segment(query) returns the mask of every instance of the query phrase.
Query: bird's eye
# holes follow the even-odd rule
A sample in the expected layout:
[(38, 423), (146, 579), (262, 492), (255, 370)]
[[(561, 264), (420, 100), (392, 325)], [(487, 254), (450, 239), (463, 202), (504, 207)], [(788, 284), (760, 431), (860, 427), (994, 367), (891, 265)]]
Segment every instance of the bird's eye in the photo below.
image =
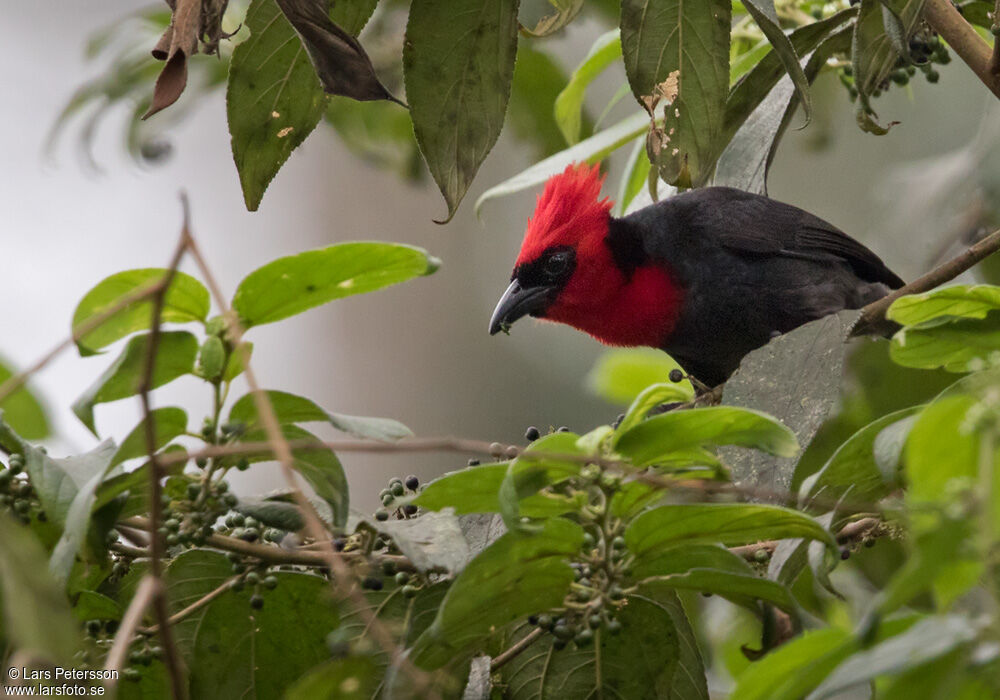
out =
[(558, 275), (564, 272), (568, 266), (569, 258), (569, 254), (566, 252), (558, 252), (551, 255), (547, 260), (545, 266), (546, 273), (552, 276)]

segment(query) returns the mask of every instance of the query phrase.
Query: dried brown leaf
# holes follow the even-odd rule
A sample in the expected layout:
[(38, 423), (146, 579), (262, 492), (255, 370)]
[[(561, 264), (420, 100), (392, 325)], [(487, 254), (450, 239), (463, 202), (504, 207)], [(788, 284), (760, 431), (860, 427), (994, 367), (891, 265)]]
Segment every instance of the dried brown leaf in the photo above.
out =
[(379, 80), (369, 57), (358, 41), (329, 19), (324, 0), (276, 0), (278, 5), (301, 39), (325, 91), (329, 94), (345, 96), (361, 101), (385, 99), (404, 104), (390, 94)]

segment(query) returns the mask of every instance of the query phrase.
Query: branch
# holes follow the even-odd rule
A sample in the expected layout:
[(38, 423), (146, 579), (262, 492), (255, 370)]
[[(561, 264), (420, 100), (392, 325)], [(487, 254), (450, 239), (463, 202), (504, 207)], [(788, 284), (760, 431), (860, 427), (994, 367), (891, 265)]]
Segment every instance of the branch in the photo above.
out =
[(188, 246), (188, 207), (186, 198), (182, 193), (183, 221), (180, 238), (167, 270), (151, 300), (151, 327), (143, 372), (138, 391), (142, 407), (149, 466), (150, 494), (150, 575), (157, 584), (156, 594), (152, 601), (163, 649), (163, 656), (170, 680), (171, 693), (174, 700), (183, 700), (187, 695), (181, 660), (174, 642), (169, 620), (169, 613), (165, 591), (162, 585), (162, 559), (165, 553), (163, 539), (159, 534), (160, 520), (162, 514), (161, 483), (164, 473), (156, 451), (156, 427), (152, 415), (150, 396), (161, 334), (161, 317), (166, 293)]
[(490, 671), (494, 672), (519, 655), (540, 637), (542, 636), (543, 632), (542, 628), (536, 627), (524, 637), (497, 656), (492, 659), (490, 666)]
[[(173, 625), (182, 620), (190, 614), (201, 608), (227, 591), (231, 589), (233, 583), (240, 578), (238, 576), (234, 576), (225, 581), (215, 589), (200, 598), (180, 611), (169, 617), (168, 624)], [(160, 626), (158, 624), (148, 628), (139, 628), (138, 631), (144, 634), (153, 634), (159, 631)]]
[(353, 572), (340, 553), (335, 550), (329, 533), (312, 504), (299, 487), (295, 477), (294, 459), (289, 442), (284, 435), (269, 397), (261, 388), (251, 364), (238, 316), (234, 313), (193, 237), (188, 233), (187, 243), (188, 248), (223, 315), (227, 319), (234, 350), (242, 355), (244, 374), (269, 443), (268, 450), (275, 455), (294, 499), (304, 515), (306, 523), (305, 531), (316, 541), (323, 544), (322, 556), (332, 575), (332, 585), (339, 598), (351, 601), (373, 638), (390, 657), (392, 665), (401, 669), (411, 680), (415, 694), (433, 700), (440, 698), (430, 685), (428, 675), (416, 667), (404, 654), (392, 633), (381, 622), (370, 606)]
[(950, 0), (926, 0), (923, 10), (924, 19), (946, 41), (977, 76), (996, 96), (1000, 99), (1000, 78), (995, 72), (996, 68), (993, 60), (994, 50), (989, 45), (963, 17)]
[(118, 671), (123, 667), (128, 649), (137, 630), (142, 617), (151, 601), (162, 592), (163, 585), (161, 580), (151, 575), (147, 575), (141, 580), (123, 617), (110, 650), (106, 658), (104, 669)]
[(1000, 230), (996, 230), (954, 258), (940, 265), (929, 272), (882, 298), (865, 306), (862, 310), (862, 314), (852, 331), (853, 336), (863, 335), (875, 332), (894, 330), (899, 327), (886, 321), (885, 316), (892, 303), (902, 296), (926, 292), (958, 276), (1000, 249)]
[[(848, 523), (837, 533), (836, 540), (840, 545), (858, 543), (885, 533), (884, 523), (879, 518), (867, 517)], [(764, 541), (753, 544), (729, 548), (731, 552), (749, 561), (754, 561), (758, 551), (766, 551), (770, 556), (778, 545), (778, 541)]]

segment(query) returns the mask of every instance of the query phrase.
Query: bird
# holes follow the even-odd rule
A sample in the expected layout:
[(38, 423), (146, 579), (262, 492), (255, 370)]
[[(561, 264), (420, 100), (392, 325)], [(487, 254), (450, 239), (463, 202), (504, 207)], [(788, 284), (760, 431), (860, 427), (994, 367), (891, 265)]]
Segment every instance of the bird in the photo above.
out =
[(858, 309), (905, 284), (876, 254), (828, 222), (797, 207), (763, 196), (728, 187), (712, 186), (685, 191), (621, 217), (611, 216), (611, 198), (601, 199), (602, 176), (598, 164), (573, 163), (547, 180), (531, 217), (508, 285), (490, 318), (489, 333), (507, 332), (515, 321), (525, 316), (567, 324), (610, 346), (648, 346), (664, 350), (691, 376), (709, 388), (725, 383), (747, 353), (804, 324), (845, 309)]

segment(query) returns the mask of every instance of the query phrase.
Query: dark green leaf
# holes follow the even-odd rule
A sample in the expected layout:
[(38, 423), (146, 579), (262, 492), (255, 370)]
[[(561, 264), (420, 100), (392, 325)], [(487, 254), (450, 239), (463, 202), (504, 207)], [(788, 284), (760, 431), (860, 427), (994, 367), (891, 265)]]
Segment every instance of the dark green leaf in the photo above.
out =
[(406, 92), (411, 108), (414, 131), (425, 160), (448, 205), (447, 221), (451, 219), (481, 164), (499, 136), (507, 108), (517, 49), (517, 18), (518, 0), (455, 0), (445, 4), (432, 0), (414, 0), (410, 6), (403, 57)]
[(324, 91), (302, 43), (274, 0), (253, 0), (248, 10), (245, 23), (251, 32), (251, 37), (236, 47), (231, 60), (226, 102), (233, 153), (247, 208), (253, 212), (257, 209), (267, 187), (294, 149), (307, 138), (321, 118), (326, 106)]
[[(183, 552), (172, 559), (166, 569), (164, 578), (166, 585), (169, 610), (174, 614), (186, 608), (234, 577), (231, 563), (222, 553), (198, 549)], [(192, 612), (173, 626), (176, 643), (186, 662), (190, 664), (195, 650), (196, 635), (208, 608), (206, 606)]]
[(238, 512), (256, 519), (263, 525), (287, 531), (294, 532), (301, 530), (305, 527), (305, 518), (300, 508), (295, 504), (277, 500), (257, 499), (241, 499), (235, 509)]
[(513, 530), (520, 527), (521, 501), (536, 494), (548, 486), (558, 483), (579, 473), (583, 465), (580, 461), (561, 460), (557, 458), (543, 458), (533, 459), (527, 456), (533, 453), (565, 455), (583, 455), (587, 453), (577, 445), (580, 436), (570, 432), (556, 432), (543, 437), (530, 444), (521, 455), (510, 463), (503, 482), (499, 490), (499, 499), (500, 511), (508, 528)]
[[(454, 509), (456, 514), (481, 513), (500, 513), (499, 491), (507, 475), (508, 464), (504, 462), (473, 467), (446, 474), (428, 484), (413, 501), (416, 505), (431, 510)], [(583, 503), (578, 499), (541, 492), (520, 500), (520, 513), (527, 518), (550, 517), (578, 510)]]
[[(115, 361), (72, 405), (73, 413), (96, 435), (93, 411), (95, 405), (127, 398), (137, 394), (145, 371), (149, 346), (149, 335), (141, 335), (131, 339)], [(156, 350), (156, 357), (150, 389), (154, 389), (168, 383), (181, 376), (193, 373), (198, 347), (197, 339), (189, 332), (161, 332)]]
[[(168, 273), (166, 269), (150, 268), (124, 271), (107, 277), (86, 293), (75, 309), (72, 323), (73, 331), (78, 332), (84, 325), (112, 308), (124, 298), (156, 285)], [(209, 293), (202, 283), (189, 275), (179, 271), (174, 273), (170, 286), (164, 295), (161, 322), (185, 323), (206, 320), (210, 307)], [(90, 355), (112, 343), (135, 332), (151, 328), (152, 306), (149, 300), (133, 302), (88, 333), (78, 339), (77, 345), (81, 355)]]
[(71, 664), (79, 645), (78, 625), (73, 618), (62, 586), (51, 577), (47, 569), (45, 551), (28, 528), (17, 525), (6, 515), (0, 513), (0, 589), (2, 600), (4, 637), (29, 658), (39, 656), (60, 664)]
[(984, 0), (965, 0), (965, 2), (956, 3), (956, 7), (966, 21), (972, 24), (988, 29), (992, 26), (993, 22), (989, 15), (994, 11), (994, 4)]
[(122, 608), (115, 600), (97, 592), (84, 590), (80, 593), (72, 609), (73, 613), (77, 620), (85, 622), (92, 619), (103, 620), (119, 620), (122, 615)]
[(709, 700), (704, 669), (694, 633), (675, 592), (659, 584), (648, 584), (626, 599), (628, 603), (616, 617), (624, 628), (619, 635), (610, 635), (605, 628), (598, 629), (592, 646), (555, 651), (552, 646), (552, 637), (547, 635), (501, 669), (510, 700), (535, 700), (539, 698), (668, 698), (680, 700)]
[(781, 61), (791, 81), (794, 85), (808, 122), (811, 116), (811, 102), (809, 92), (810, 82), (800, 64), (800, 59), (791, 41), (782, 28), (775, 8), (773, 0), (746, 0), (743, 5), (771, 44), (775, 53)]
[(398, 244), (367, 242), (352, 242), (339, 244), (278, 259), (250, 273), (239, 285), (233, 299), (233, 305), (246, 327), (277, 321), (340, 298), (372, 291), (436, 271), (441, 262), (419, 248)]
[[(123, 494), (127, 494), (127, 498), (119, 517), (124, 518), (148, 513), (150, 481), (149, 474), (149, 463), (147, 462), (130, 472), (122, 473), (105, 479), (98, 489), (97, 494), (97, 499), (94, 506), (95, 510), (101, 509)], [(181, 473), (185, 467), (182, 461), (163, 466), (164, 476), (175, 476)], [(182, 446), (173, 443), (160, 453), (166, 455), (185, 452)]]
[[(319, 422), (328, 422), (339, 430), (363, 438), (389, 441), (412, 436), (412, 431), (397, 421), (385, 418), (350, 416), (327, 412), (309, 399), (286, 392), (272, 390), (266, 392), (280, 423)], [(253, 394), (246, 394), (237, 401), (230, 410), (229, 419), (230, 423), (242, 423), (249, 428), (258, 427), (258, 416)]]
[(430, 669), (440, 667), (468, 646), (491, 631), (530, 613), (542, 611), (560, 605), (574, 575), (565, 558), (578, 551), (582, 544), (583, 531), (580, 526), (565, 519), (555, 518), (545, 521), (539, 534), (529, 535), (507, 533), (472, 560), (455, 580), (445, 596), (433, 623), (414, 644), (412, 659), (418, 666)]
[(81, 455), (63, 458), (53, 458), (38, 448), (24, 444), (25, 467), (43, 509), (49, 519), (61, 527), (66, 526), (66, 519), (72, 503), (77, 494), (95, 475), (103, 473), (115, 451), (115, 444), (108, 439), (90, 452)]
[[(587, 382), (592, 391), (611, 402), (626, 404), (632, 403), (648, 386), (669, 382), (669, 375), (674, 370), (684, 371), (679, 364), (664, 352), (648, 348), (613, 349), (601, 355), (588, 375)], [(693, 397), (694, 391), (689, 381), (685, 379), (677, 383), (671, 383), (676, 389), (676, 398), (664, 397), (662, 401), (686, 401)]]
[(720, 543), (730, 546), (749, 544), (762, 540), (792, 538), (807, 538), (824, 542), (836, 549), (836, 542), (827, 530), (807, 515), (790, 509), (774, 506), (742, 504), (691, 504), (662, 506), (642, 513), (630, 524), (625, 533), (626, 544), (638, 562), (657, 556), (665, 550), (681, 544)]
[[(358, 100), (386, 100), (397, 101), (379, 80), (369, 56), (354, 36), (331, 20), (326, 0), (276, 0), (285, 17), (295, 30), (306, 50), (325, 92), (329, 94), (346, 96)], [(365, 0), (364, 5), (370, 4)]]
[(705, 0), (688, 4), (680, 0), (623, 0), (621, 16), (621, 41), (626, 72), (634, 95), (640, 103), (674, 72), (678, 72), (677, 96), (665, 109), (664, 131), (667, 140), (657, 158), (661, 178), (669, 184), (687, 186), (703, 184), (711, 177), (715, 159), (722, 149), (721, 137), (729, 86), (730, 27), (731, 3), (727, 0)]
[(618, 29), (600, 35), (591, 47), (587, 55), (572, 73), (568, 82), (558, 95), (554, 104), (555, 119), (567, 144), (572, 145), (580, 141), (583, 118), (583, 105), (587, 88), (603, 71), (621, 56), (621, 45)]
[(237, 700), (273, 698), (281, 697), (307, 670), (330, 658), (324, 640), (340, 621), (328, 597), (329, 585), (322, 577), (300, 573), (277, 572), (278, 586), (272, 591), (263, 590), (264, 606), (256, 611), (249, 603), (254, 588), (249, 587), (240, 592), (231, 591), (217, 598), (205, 607), (195, 634), (190, 666), (191, 696), (196, 697)]
[(760, 412), (728, 406), (717, 406), (684, 410), (675, 410), (650, 418), (621, 434), (616, 443), (616, 449), (640, 466), (650, 465), (675, 453), (697, 447), (725, 445), (734, 445), (758, 449), (773, 455), (791, 457), (800, 449), (793, 433), (778, 421)]
[[(30, 440), (42, 440), (50, 435), (50, 426), (43, 405), (26, 384), (0, 401), (0, 409), (3, 413), (4, 420), (8, 422), (11, 428), (25, 439)], [(0, 385), (10, 379), (15, 373), (4, 363), (0, 361)]]
[[(187, 414), (183, 409), (175, 407), (166, 407), (153, 410), (150, 415), (153, 421), (155, 438), (154, 451), (158, 450), (176, 437), (185, 433), (187, 428)], [(146, 429), (147, 421), (145, 417), (124, 439), (112, 458), (110, 467), (130, 459), (146, 456), (148, 452), (146, 437)]]

